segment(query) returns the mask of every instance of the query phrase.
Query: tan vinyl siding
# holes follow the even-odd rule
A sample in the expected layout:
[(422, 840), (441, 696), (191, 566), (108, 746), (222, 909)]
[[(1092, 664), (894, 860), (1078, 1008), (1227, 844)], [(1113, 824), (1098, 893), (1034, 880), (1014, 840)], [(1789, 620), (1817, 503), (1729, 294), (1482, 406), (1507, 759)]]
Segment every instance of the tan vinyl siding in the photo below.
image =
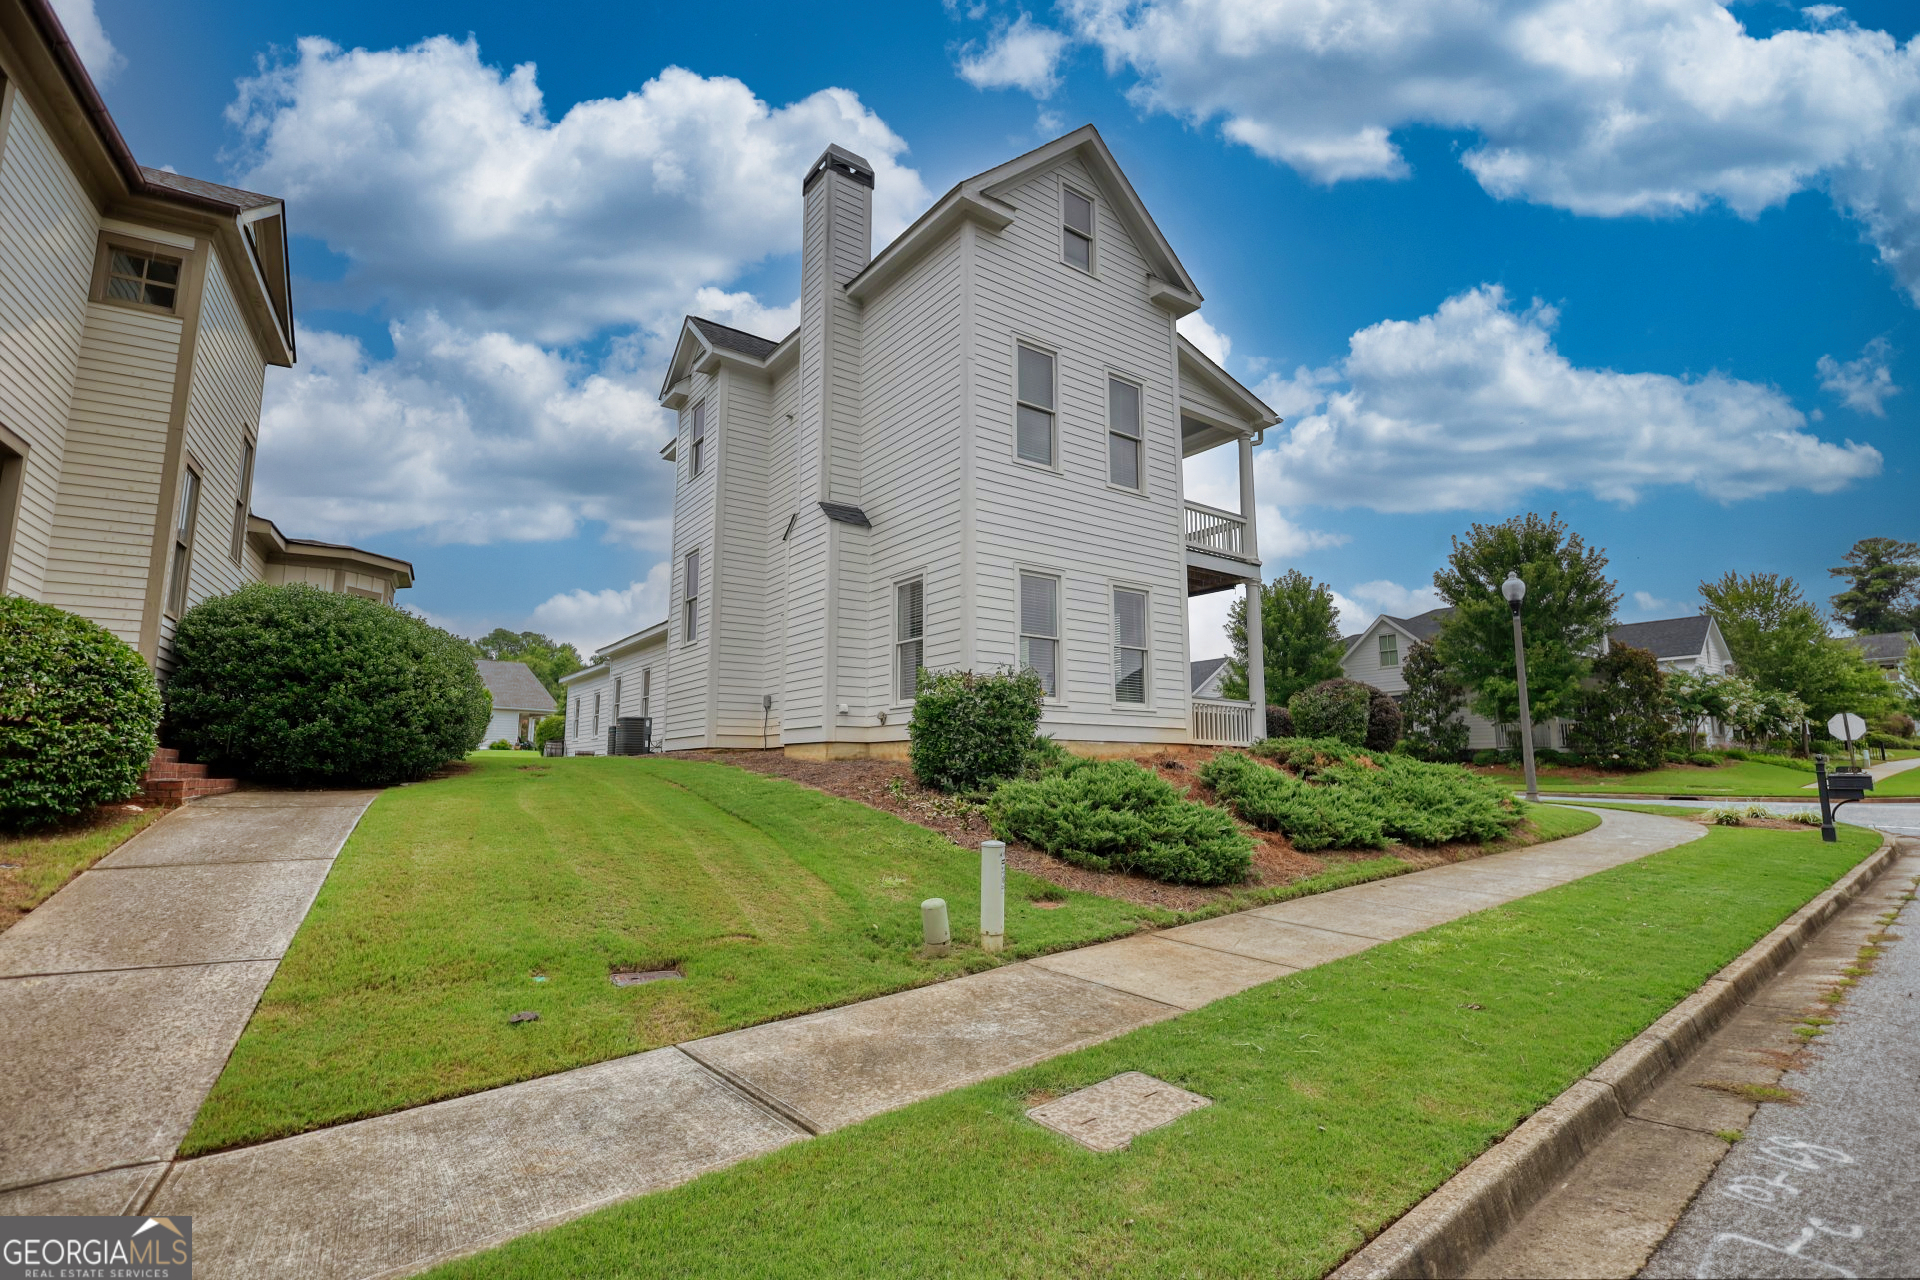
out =
[[(1060, 180), (1096, 194), (1102, 190), (1076, 159), (1032, 176), (1002, 197), (1020, 211), (1004, 232), (978, 236), (974, 316), (975, 490), (978, 573), (976, 664), (990, 667), (1017, 661), (1014, 607), (1017, 571), (1027, 567), (1062, 577), (1061, 697), (1046, 712), (1045, 730), (1063, 739), (1183, 740), (1190, 734), (1185, 656), (1185, 579), (1173, 338), (1170, 317), (1145, 299), (1146, 263), (1103, 195), (1097, 206), (1097, 272), (1091, 275), (1061, 262), (1058, 219)], [(1014, 456), (1014, 346), (1022, 337), (1057, 351), (1058, 471), (1020, 464)], [(1116, 709), (1112, 693), (1111, 587), (1117, 583), (1150, 592), (1150, 701), (1144, 709)], [(1113, 372), (1142, 385), (1142, 496), (1108, 486), (1106, 383)]]
[(222, 262), (215, 255), (209, 261), (202, 298), (185, 427), (186, 452), (198, 462), (202, 481), (199, 521), (187, 594), (189, 607), (210, 596), (229, 593), (245, 583), (244, 564), (235, 564), (231, 555), (231, 525), (235, 503), (240, 495), (242, 451), (246, 431), (253, 426), (260, 408), (265, 361), (241, 312)]
[[(12, 90), (6, 137), (0, 145), (0, 421), (29, 444), (9, 578), (0, 589), (44, 599), (47, 559), (52, 546), (68, 420), (87, 322), (87, 301), (97, 242), (98, 214), (88, 194), (68, 166), (24, 94)], [(151, 539), (151, 525), (143, 534), (143, 545)]]

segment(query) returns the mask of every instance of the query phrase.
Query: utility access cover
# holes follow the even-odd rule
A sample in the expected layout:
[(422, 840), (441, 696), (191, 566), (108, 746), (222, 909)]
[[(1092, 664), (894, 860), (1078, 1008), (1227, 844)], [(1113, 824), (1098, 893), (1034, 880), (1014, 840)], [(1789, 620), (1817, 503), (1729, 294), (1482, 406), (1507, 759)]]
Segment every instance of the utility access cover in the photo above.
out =
[(1107, 1152), (1125, 1149), (1136, 1135), (1166, 1125), (1194, 1110), (1210, 1105), (1211, 1100), (1140, 1072), (1128, 1072), (1029, 1110), (1028, 1118), (1075, 1140), (1094, 1151)]

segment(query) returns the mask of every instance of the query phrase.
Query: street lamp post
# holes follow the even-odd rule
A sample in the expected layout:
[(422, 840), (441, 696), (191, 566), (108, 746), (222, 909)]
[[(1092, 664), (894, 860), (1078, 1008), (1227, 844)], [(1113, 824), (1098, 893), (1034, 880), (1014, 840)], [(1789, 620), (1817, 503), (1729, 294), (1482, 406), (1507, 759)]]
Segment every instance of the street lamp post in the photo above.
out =
[(1502, 594), (1509, 604), (1512, 619), (1521, 729), (1521, 739), (1527, 800), (1534, 802), (1539, 801), (1532, 728), (1527, 686), (1521, 615), (1521, 607), (1527, 587), (1515, 571), (1511, 571), (1501, 587)]

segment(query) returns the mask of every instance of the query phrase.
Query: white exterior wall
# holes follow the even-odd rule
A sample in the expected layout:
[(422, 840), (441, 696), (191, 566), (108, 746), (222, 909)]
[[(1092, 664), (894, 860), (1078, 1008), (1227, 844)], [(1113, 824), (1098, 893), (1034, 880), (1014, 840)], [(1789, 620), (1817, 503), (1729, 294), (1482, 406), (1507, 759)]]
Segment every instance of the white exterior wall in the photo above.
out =
[(726, 369), (720, 375), (724, 413), (718, 457), (714, 589), (716, 610), (710, 615), (714, 635), (713, 744), (720, 746), (759, 746), (762, 739), (762, 697), (774, 691), (765, 663), (767, 555), (765, 536), (769, 468), (770, 396), (766, 379)]
[[(567, 755), (587, 754), (605, 755), (606, 733), (611, 724), (608, 713), (610, 708), (611, 678), (608, 669), (603, 666), (592, 673), (563, 686), (565, 697), (563, 708), (566, 719), (565, 750)], [(599, 725), (595, 727), (596, 698), (599, 698)]]
[[(977, 634), (972, 664), (986, 670), (1017, 661), (1016, 573), (1023, 568), (1062, 577), (1062, 689), (1044, 713), (1043, 731), (1063, 740), (1185, 741), (1191, 734), (1186, 643), (1186, 584), (1174, 319), (1145, 298), (1146, 264), (1114, 216), (1108, 201), (1076, 159), (1030, 178), (1001, 197), (1020, 211), (1005, 231), (976, 236), (977, 265), (971, 301), (977, 555)], [(1056, 351), (1059, 468), (1054, 472), (1018, 462), (1014, 453), (1014, 345), (1023, 338)], [(1151, 651), (1147, 710), (1118, 709), (1112, 697), (1111, 587), (1142, 587), (1150, 592)], [(1143, 385), (1143, 497), (1108, 485), (1106, 381), (1110, 371)], [(1094, 276), (1063, 263), (1060, 248), (1060, 187), (1063, 176), (1098, 198)]]
[(0, 147), (0, 423), (29, 444), (10, 568), (0, 590), (42, 599), (67, 436), (67, 423), (88, 315), (88, 297), (97, 244), (99, 212), (23, 94), (10, 84), (3, 91), (10, 106)]
[(482, 747), (489, 746), (497, 740), (504, 739), (510, 742), (517, 742), (519, 735), (519, 711), (496, 709), (492, 711), (486, 733), (482, 740)]
[[(694, 374), (692, 394), (681, 412), (677, 454), (668, 646), (671, 677), (660, 731), (673, 749), (708, 745), (713, 700), (709, 682), (712, 669), (714, 590), (720, 570), (714, 537), (721, 454), (726, 448), (720, 380), (704, 374)], [(689, 551), (700, 551), (699, 582), (695, 640), (685, 641), (686, 560)], [(696, 405), (707, 404), (702, 465), (699, 477), (692, 476), (691, 426)]]

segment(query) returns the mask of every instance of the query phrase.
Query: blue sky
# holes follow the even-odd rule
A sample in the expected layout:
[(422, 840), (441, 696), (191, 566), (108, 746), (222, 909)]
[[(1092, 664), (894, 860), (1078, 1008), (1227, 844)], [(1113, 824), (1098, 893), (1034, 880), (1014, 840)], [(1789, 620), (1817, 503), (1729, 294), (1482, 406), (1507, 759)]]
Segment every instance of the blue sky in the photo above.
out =
[[(677, 316), (695, 309), (778, 337), (797, 297), (798, 176), (828, 140), (878, 161), (877, 220), (889, 235), (953, 182), (1087, 120), (1098, 126), (1207, 297), (1201, 340), (1289, 419), (1261, 452), (1262, 548), (1271, 573), (1293, 565), (1336, 588), (1349, 620), (1420, 610), (1452, 533), (1526, 509), (1556, 510), (1611, 555), (1628, 619), (1693, 612), (1696, 582), (1731, 569), (1788, 571), (1824, 599), (1831, 566), (1859, 536), (1914, 536), (1916, 291), (1920, 289), (1920, 154), (1906, 132), (1920, 107), (1919, 9), (1668, 0), (1478, 6), (1198, 0), (814, 7), (461, 3), (231, 3), (62, 0), (115, 117), (142, 162), (289, 196), (301, 322), (301, 367), (270, 373), (256, 506), (294, 534), (350, 541), (413, 559), (420, 579), (407, 601), (459, 632), (532, 625), (592, 647), (662, 616), (669, 469), (653, 456), (669, 428), (652, 400)], [(1194, 654), (1221, 651), (1214, 617), (1201, 614)]]

